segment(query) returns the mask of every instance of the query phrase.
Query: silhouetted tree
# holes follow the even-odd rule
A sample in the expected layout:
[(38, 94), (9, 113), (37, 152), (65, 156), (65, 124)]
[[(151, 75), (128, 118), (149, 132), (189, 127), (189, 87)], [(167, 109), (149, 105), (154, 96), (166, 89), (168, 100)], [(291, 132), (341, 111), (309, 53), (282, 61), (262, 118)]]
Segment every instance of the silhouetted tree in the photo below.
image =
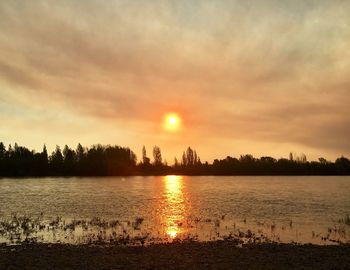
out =
[(301, 154), (300, 161), (302, 163), (306, 163), (307, 162), (307, 158), (305, 154)]
[(182, 160), (181, 165), (185, 167), (186, 165), (187, 167), (188, 161), (187, 163), (187, 158), (185, 152), (183, 152), (182, 156)]
[(161, 150), (158, 146), (154, 146), (153, 149), (153, 155), (154, 161), (154, 165), (159, 166), (157, 165), (162, 165), (162, 159)]
[(190, 147), (182, 154), (181, 166), (175, 157), (173, 167), (167, 166), (165, 159), (163, 164), (160, 147), (154, 146), (153, 151), (154, 162), (152, 165), (147, 158), (145, 148), (143, 150), (142, 162), (136, 166), (137, 156), (128, 148), (117, 146), (112, 146), (94, 145), (89, 148), (85, 148), (78, 143), (76, 152), (66, 145), (62, 151), (58, 145), (49, 157), (45, 144), (41, 153), (37, 153), (15, 143), (13, 149), (11, 145), (6, 149), (3, 143), (0, 143), (0, 176), (10, 176), (14, 177), (25, 176), (68, 175), (132, 175), (136, 174), (149, 175), (179, 174), (198, 175), (206, 175), (210, 174), (217, 175), (312, 175), (316, 174), (329, 175), (350, 175), (350, 160), (345, 157), (341, 157), (332, 162), (322, 158), (317, 161), (308, 162), (304, 153), (299, 157), (295, 155), (290, 155), (289, 159), (281, 158), (277, 160), (271, 157), (267, 156), (259, 158), (255, 158), (251, 155), (241, 155), (239, 159), (229, 156), (221, 160), (215, 159), (211, 165), (206, 161), (203, 165), (195, 150)]
[(74, 172), (76, 160), (77, 160), (75, 151), (71, 149), (66, 145), (65, 146), (63, 150), (63, 172), (65, 175), (69, 175), (70, 172)]
[(181, 162), (181, 173), (189, 174), (191, 175), (200, 174), (204, 174), (204, 172), (201, 167), (202, 164), (201, 164), (199, 156), (198, 157), (197, 152), (190, 147), (189, 146), (186, 150), (186, 151), (183, 152)]
[(293, 155), (293, 153), (291, 151), (289, 155), (289, 160), (292, 161), (294, 160)]
[(350, 174), (350, 160), (342, 156), (342, 157), (336, 159), (335, 164), (336, 168), (338, 173), (343, 175), (348, 174)]
[(193, 151), (189, 146), (186, 151), (186, 155), (187, 165), (189, 166), (193, 166), (194, 164), (194, 153)]
[(49, 171), (49, 167), (48, 169), (49, 163), (49, 159), (47, 151), (46, 145), (44, 144), (42, 152), (38, 154), (36, 154), (35, 171), (34, 175), (47, 175)]
[(176, 157), (174, 157), (174, 167), (176, 167), (176, 169), (179, 165), (178, 161)]
[(44, 143), (42, 154), (43, 161), (46, 163), (48, 163), (48, 154), (47, 149), (45, 144)]
[(81, 144), (79, 142), (76, 149), (76, 155), (78, 162), (80, 162), (84, 159), (85, 151)]
[(321, 164), (326, 164), (327, 162), (327, 160), (325, 158), (321, 157), (320, 156), (319, 161)]
[(198, 162), (199, 158), (196, 151), (194, 149), (193, 153), (194, 159), (194, 164), (195, 166)]
[(76, 160), (76, 156), (75, 151), (71, 149), (66, 145), (65, 146), (63, 150), (63, 158), (65, 163), (72, 163)]
[(1, 141), (0, 143), (0, 160), (3, 160), (5, 157), (6, 153), (6, 149), (3, 143)]
[(9, 144), (7, 155), (10, 159), (13, 155), (13, 150), (11, 144)]
[(147, 156), (146, 150), (145, 146), (143, 146), (142, 151), (142, 163), (144, 164), (148, 164), (146, 165), (150, 164), (150, 160)]
[(50, 162), (49, 163), (52, 170), (55, 175), (59, 175), (62, 171), (63, 167), (63, 156), (60, 148), (57, 144), (55, 151), (52, 154), (50, 158)]

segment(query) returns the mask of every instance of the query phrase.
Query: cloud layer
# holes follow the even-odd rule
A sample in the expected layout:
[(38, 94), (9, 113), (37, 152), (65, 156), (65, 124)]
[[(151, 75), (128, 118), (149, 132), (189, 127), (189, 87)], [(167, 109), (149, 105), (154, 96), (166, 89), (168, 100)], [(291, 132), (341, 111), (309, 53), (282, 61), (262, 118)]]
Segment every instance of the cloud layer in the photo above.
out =
[[(86, 144), (105, 143), (128, 145), (138, 151), (144, 143), (150, 147), (157, 143), (163, 148), (169, 158), (181, 154), (180, 150), (192, 144), (206, 160), (249, 152), (258, 155), (287, 156), (288, 152), (304, 152), (313, 158), (323, 155), (330, 158), (350, 154), (350, 50), (350, 19), (348, 12), (350, 5), (347, 1), (147, 1), (24, 1), (4, 0), (0, 4), (0, 119), (2, 123), (0, 139), (8, 143), (17, 142), (40, 149), (43, 141), (50, 145), (81, 142)], [(183, 116), (184, 127), (180, 133), (170, 134), (161, 129), (163, 114), (174, 110)]]

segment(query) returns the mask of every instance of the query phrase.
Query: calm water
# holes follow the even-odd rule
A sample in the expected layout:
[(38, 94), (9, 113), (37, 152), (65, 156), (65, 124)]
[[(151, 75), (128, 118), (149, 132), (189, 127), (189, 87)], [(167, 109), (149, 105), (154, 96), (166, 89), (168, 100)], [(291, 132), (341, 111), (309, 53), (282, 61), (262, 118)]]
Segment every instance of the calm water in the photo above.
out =
[[(117, 225), (106, 229), (108, 234), (129, 234), (133, 236), (145, 236), (157, 241), (194, 236), (201, 240), (214, 240), (226, 235), (248, 230), (276, 241), (324, 244), (330, 242), (321, 239), (326, 236), (330, 239), (348, 242), (350, 238), (350, 226), (338, 221), (350, 213), (350, 177), (321, 177), (317, 176), (271, 177), (206, 176), (202, 177), (182, 176), (167, 176), (161, 177), (61, 178), (21, 179), (0, 179), (0, 220), (10, 220), (14, 212), (18, 216), (41, 217), (45, 223), (59, 216), (63, 225), (73, 220), (90, 220), (96, 217), (106, 221), (117, 221)], [(90, 228), (84, 230), (78, 226), (75, 230), (41, 234), (43, 241), (83, 242), (88, 234), (92, 235), (94, 230)], [(0, 241), (6, 241), (4, 235)]]

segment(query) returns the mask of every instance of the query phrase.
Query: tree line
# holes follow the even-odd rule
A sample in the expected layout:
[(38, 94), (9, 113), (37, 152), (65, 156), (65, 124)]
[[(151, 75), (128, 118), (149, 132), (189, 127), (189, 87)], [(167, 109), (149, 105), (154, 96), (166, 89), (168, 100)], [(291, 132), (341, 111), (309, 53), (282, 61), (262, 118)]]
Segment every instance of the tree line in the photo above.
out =
[(289, 159), (283, 158), (277, 159), (268, 156), (256, 158), (251, 155), (242, 155), (238, 158), (228, 156), (224, 159), (215, 159), (212, 163), (202, 162), (196, 151), (189, 146), (183, 153), (179, 161), (175, 156), (173, 164), (169, 165), (162, 157), (161, 149), (155, 145), (152, 150), (152, 160), (147, 154), (145, 145), (142, 149), (142, 156), (138, 163), (135, 153), (130, 148), (110, 145), (105, 146), (100, 144), (89, 147), (84, 147), (79, 143), (75, 150), (66, 145), (62, 149), (58, 146), (49, 156), (45, 144), (41, 152), (37, 152), (16, 144), (7, 147), (0, 141), (0, 177), (50, 176), (105, 176), (128, 175), (159, 175), (172, 174), (195, 175), (350, 175), (350, 160), (342, 156), (332, 162), (320, 157), (318, 161), (308, 161), (305, 155), (298, 156), (290, 154)]

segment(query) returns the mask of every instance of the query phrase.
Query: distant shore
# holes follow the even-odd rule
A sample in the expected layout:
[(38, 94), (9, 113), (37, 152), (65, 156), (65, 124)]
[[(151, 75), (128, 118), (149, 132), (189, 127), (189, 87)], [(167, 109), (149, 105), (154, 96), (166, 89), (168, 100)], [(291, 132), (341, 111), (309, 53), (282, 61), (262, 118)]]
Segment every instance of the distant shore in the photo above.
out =
[(192, 242), (152, 245), (145, 247), (128, 247), (117, 245), (77, 245), (55, 244), (24, 244), (16, 246), (10, 246), (4, 245), (0, 246), (0, 269), (110, 269), (350, 269), (350, 245), (319, 246), (315, 245), (271, 244), (251, 244), (241, 247), (237, 247), (236, 243), (228, 241), (217, 241), (215, 242)]

